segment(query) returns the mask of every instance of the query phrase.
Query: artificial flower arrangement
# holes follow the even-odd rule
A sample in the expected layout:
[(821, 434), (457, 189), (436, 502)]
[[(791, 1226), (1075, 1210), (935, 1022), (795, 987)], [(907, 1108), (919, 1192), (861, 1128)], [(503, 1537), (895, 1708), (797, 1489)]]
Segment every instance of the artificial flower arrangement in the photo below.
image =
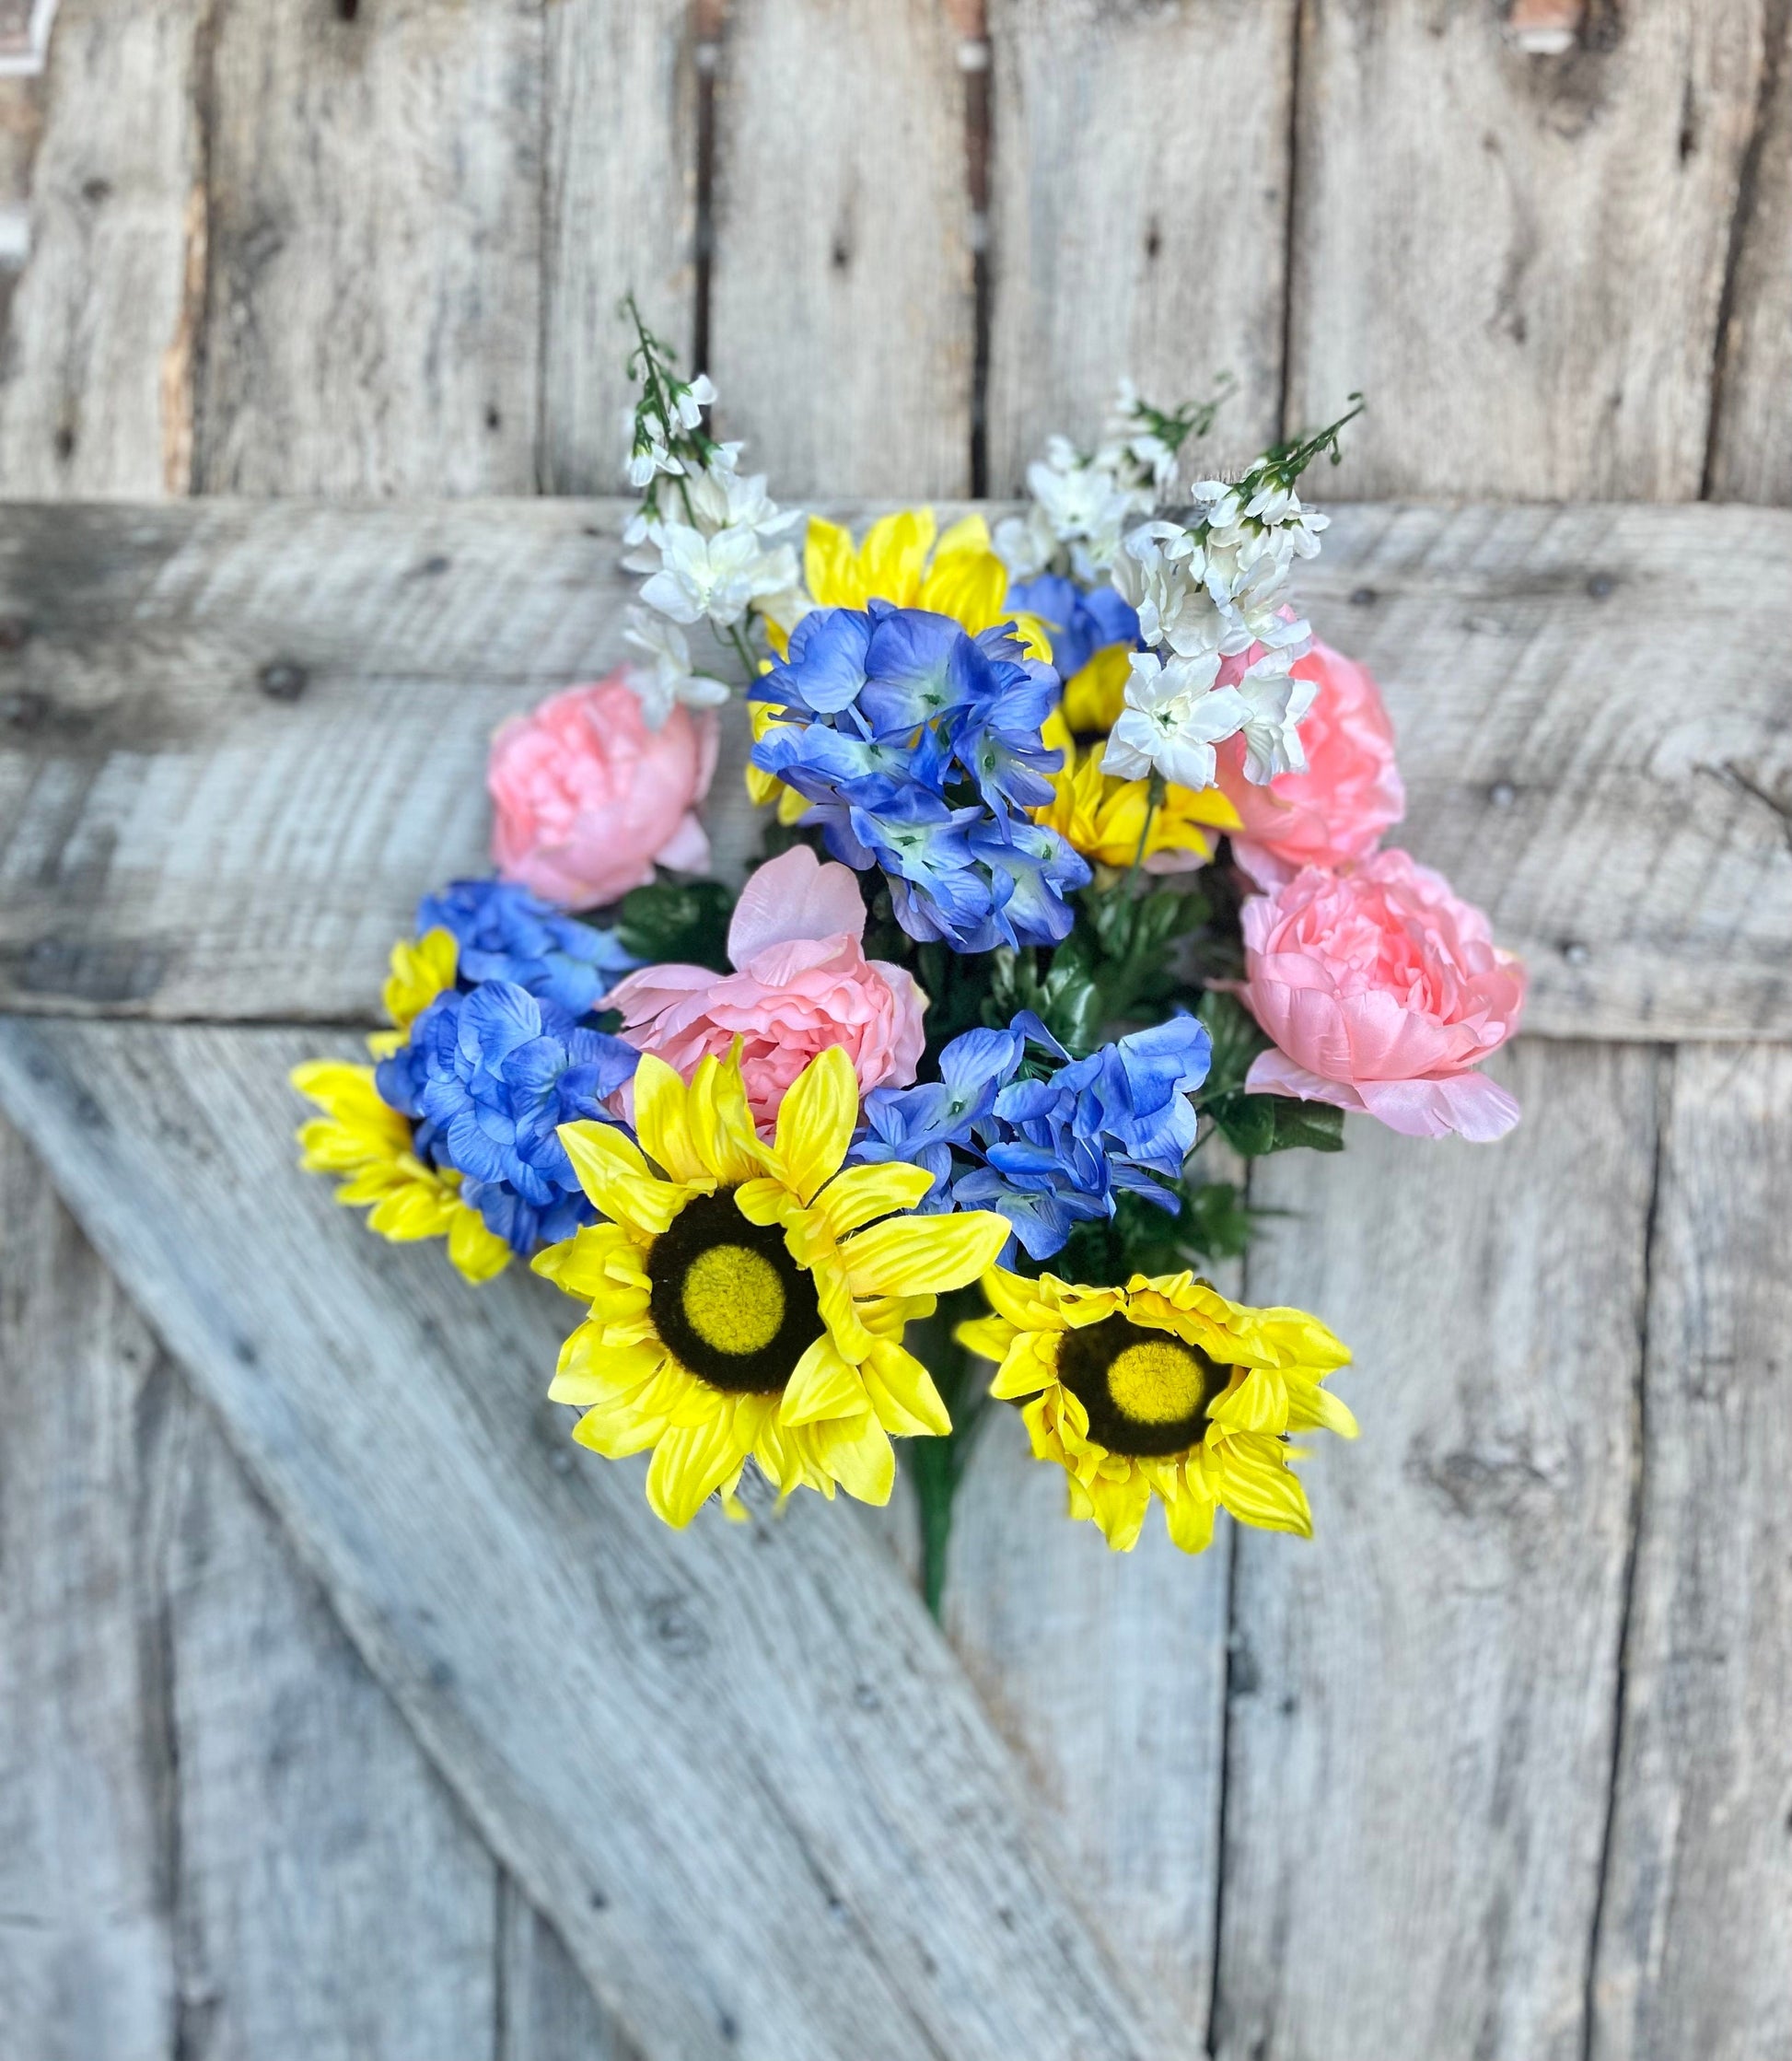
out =
[[(995, 525), (906, 509), (852, 535), (782, 510), (705, 427), (708, 379), (683, 380), (628, 302), (636, 328), (627, 566), (644, 576), (619, 670), (506, 723), (490, 751), (495, 875), (428, 896), (393, 957), (373, 1067), (317, 1061), (293, 1077), (322, 1113), (301, 1129), (305, 1158), (388, 1239), (443, 1238), (460, 1272), (483, 1282), (518, 1255), (586, 1307), (548, 1392), (580, 1410), (573, 1436), (609, 1459), (648, 1450), (647, 1498), (675, 1526), (716, 1496), (732, 1516), (749, 1461), (784, 1499), (802, 1486), (881, 1504), (892, 1493), (895, 1438), (913, 1439), (929, 1599), (937, 1606), (965, 1438), (990, 1397), (1018, 1403), (1035, 1456), (1065, 1471), (1070, 1512), (1130, 1550), (1156, 1497), (1177, 1546), (1200, 1553), (1222, 1508), (1244, 1523), (1309, 1535), (1295, 1436), (1356, 1426), (1324, 1382), (1350, 1355), (1316, 1316), (1233, 1302), (1197, 1270), (1242, 1250), (1251, 1221), (1238, 1187), (1201, 1167), (1209, 1138), (1247, 1158), (1293, 1147), (1338, 1150), (1345, 1111), (1416, 1136), (1498, 1137), (1519, 1119), (1513, 1100), (1476, 1068), (1517, 1027), (1525, 974), (1440, 877), (1380, 841), (1404, 809), (1391, 727), (1370, 675), (1315, 639), (1288, 598), (1293, 563), (1316, 555), (1326, 519), (1302, 505), (1296, 483), (1351, 419), (1263, 454), (1239, 480), (1177, 484), (1185, 445), (1210, 426), (1212, 407), (1158, 411), (1124, 384), (1107, 438), (1090, 453), (1057, 438), (1030, 472), (1026, 511)], [(754, 740), (746, 779), (768, 813), (763, 858), (737, 893), (714, 879), (700, 811), (715, 772), (721, 706), (745, 695)]]

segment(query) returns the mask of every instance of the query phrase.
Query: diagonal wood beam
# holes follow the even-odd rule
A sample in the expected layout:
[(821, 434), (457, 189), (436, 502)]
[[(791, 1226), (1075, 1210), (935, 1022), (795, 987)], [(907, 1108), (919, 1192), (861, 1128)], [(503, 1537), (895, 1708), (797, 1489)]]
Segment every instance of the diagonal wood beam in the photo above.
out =
[(0, 1019), (0, 1106), (33, 1145), (100, 1253), (187, 1369), (367, 1660), (497, 1854), (524, 1883), (648, 2060), (1141, 2061), (1169, 2043), (1042, 1857), (1015, 1772), (949, 1653), (892, 1565), (844, 1514), (808, 1496), (743, 1532), (705, 1516), (681, 1536), (651, 1519), (635, 1468), (588, 1462), (541, 1391), (572, 1306), (524, 1275), (471, 1295), (426, 1255), (384, 1247), (293, 1168), (286, 1066), (322, 1041), (288, 1031), (35, 1022)]

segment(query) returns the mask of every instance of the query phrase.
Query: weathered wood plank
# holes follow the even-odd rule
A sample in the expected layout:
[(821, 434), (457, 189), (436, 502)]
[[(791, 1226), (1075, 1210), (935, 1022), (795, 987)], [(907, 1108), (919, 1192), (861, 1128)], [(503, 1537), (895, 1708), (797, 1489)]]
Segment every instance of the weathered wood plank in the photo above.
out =
[(297, 1567), (271, 1514), (252, 1493), (213, 1420), (182, 1394), (189, 1431), (168, 1492), (172, 1505), (166, 1580), (173, 1722), (179, 1769), (178, 1839), (180, 1962), (189, 2052), (253, 2055), (257, 2061), (431, 2061), (490, 2052), (498, 2007), (498, 1878), (492, 1857), (336, 1624), (315, 1583)]
[(499, 2009), (495, 2061), (634, 2061), (618, 2028), (603, 2013), (555, 1932), (507, 1877), (502, 1880), (499, 1908), (498, 1976)]
[(606, 493), (621, 485), (624, 441), (618, 421), (634, 399), (623, 367), (633, 340), (617, 305), (633, 289), (649, 322), (688, 349), (695, 289), (695, 79), (688, 0), (558, 0), (546, 8), (545, 163), (543, 242), (541, 485), (549, 494)]
[(1782, 5), (1767, 10), (1759, 99), (1754, 126), (1742, 159), (1723, 333), (1718, 337), (1717, 385), (1705, 491), (1713, 498), (1792, 504), (1792, 10)]
[(1206, 394), (1216, 373), (1231, 372), (1238, 383), (1197, 465), (1248, 459), (1280, 432), (1295, 0), (1200, 0), (1172, 8), (1112, 8), (1094, 0), (992, 0), (988, 25), (994, 57), (995, 137), (990, 228), (989, 464), (992, 492), (1019, 492), (1026, 467), (1053, 431), (1092, 443), (1123, 371), (1160, 405)]
[(1640, 1533), (1623, 1683), (1622, 1731), (1609, 1871), (1595, 1972), (1596, 2061), (1671, 2061), (1693, 2054), (1726, 2061), (1792, 2051), (1792, 1515), (1785, 1487), (1792, 1468), (1792, 1293), (1786, 1279), (1785, 1225), (1792, 1209), (1792, 1057), (1781, 1049), (1681, 1052), (1675, 1060), (1651, 1263)]
[(64, 1210), (22, 1138), (0, 1119), (0, 2044), (18, 2061), (175, 2061), (177, 2019), (169, 1821), (173, 1771), (166, 1706), (166, 1658), (156, 1604), (155, 1449), (176, 1375)]
[(32, 173), (29, 255), (11, 294), (0, 366), (0, 491), (10, 496), (151, 496), (189, 489), (194, 325), (204, 281), (205, 219), (195, 73), (201, 0), (146, 0), (122, 9), (102, 0), (67, 0), (59, 12), (47, 75), (44, 124)]
[(715, 235), (709, 364), (719, 388), (721, 433), (749, 439), (748, 459), (786, 503), (800, 494), (952, 495), (969, 490), (974, 316), (963, 89), (951, 23), (936, 0), (739, 0), (729, 6), (716, 78)]
[(210, 32), (208, 285), (196, 436), (196, 484), (206, 492), (366, 494), (529, 492), (536, 485), (541, 318), (542, 10), (537, 0), (485, 0), (469, 7), (396, 0), (358, 6), (269, 6), (261, 0), (220, 0)]
[[(1036, 1793), (1050, 1801), (1045, 1819), (1098, 1917), (1169, 2007), (1174, 2035), (1165, 2058), (1206, 2055), (1211, 2009), (1225, 1743), (1226, 1644), (1234, 1527), (1223, 1520), (1208, 1552), (1193, 1561), (1173, 1549), (1155, 1509), (1131, 1555), (1112, 1554), (1092, 1525), (1067, 1521), (1062, 1470), (1035, 1461), (1017, 1411), (996, 1406), (980, 1428), (957, 1499), (944, 1613), (947, 1632)], [(1243, 1168), (1219, 1146), (1202, 1154), (1208, 1179), (1242, 1179)], [(1214, 1275), (1226, 1293), (1241, 1292), (1242, 1267), (1228, 1262)]]
[[(627, 582), (615, 565), (622, 503), (538, 502), (345, 510), (302, 505), (0, 510), (0, 614), (22, 616), (29, 633), (0, 659), (0, 999), (15, 1008), (346, 1020), (367, 1018), (388, 949), (424, 891), (484, 861), (483, 753), (495, 723), (542, 693), (614, 663)], [(1792, 517), (1735, 508), (1436, 508), (1343, 507), (1303, 589), (1320, 632), (1375, 668), (1394, 710), (1411, 804), (1402, 840), (1483, 905), (1533, 973), (1530, 1027), (1548, 1034), (1674, 1038), (1792, 1035)], [(723, 860), (739, 862), (757, 834), (735, 777), (745, 740), (736, 724), (709, 815)]]
[(1251, 1299), (1321, 1310), (1357, 1354), (1345, 1391), (1365, 1428), (1360, 1444), (1317, 1452), (1306, 1471), (1319, 1531), (1312, 1549), (1246, 1531), (1237, 1544), (1216, 2054), (1235, 2061), (1257, 2053), (1577, 2061), (1610, 1787), (1620, 1638), (1638, 1452), (1645, 1242), (1655, 1150), (1655, 1058), (1647, 1050), (1525, 1045), (1498, 1068), (1524, 1102), (1525, 1124), (1501, 1148), (1417, 1145), (1358, 1124), (1340, 1160), (1256, 1168), (1252, 1200), (1287, 1209), (1246, 1263)]
[(1437, 6), (1432, 0), (1314, 0), (1306, 7), (1299, 76), (1287, 426), (1327, 421), (1352, 389), (1366, 391), (1372, 409), (1354, 431), (1342, 489), (1355, 495), (1695, 498), (1704, 475), (1716, 332), (1736, 186), (1757, 107), (1765, 0), (1662, 0), (1644, 7), (1577, 7), (1581, 32), (1558, 55), (1530, 54), (1505, 36), (1499, 6)]
[(564, 1317), (541, 1284), (521, 1275), (469, 1297), (420, 1254), (383, 1247), (290, 1168), (288, 1064), (313, 1041), (267, 1033), (26, 1024), (0, 1025), (0, 1099), (51, 1165), (90, 1233), (215, 1407), (361, 1650), (472, 1816), (645, 2055), (812, 2061), (847, 2052), (869, 2060), (1145, 2055), (1161, 2043), (1045, 1865), (1000, 1744), (897, 1569), (820, 1502), (743, 1534), (717, 1520), (672, 1535), (647, 1513), (635, 1469), (578, 1463), (542, 1385)]

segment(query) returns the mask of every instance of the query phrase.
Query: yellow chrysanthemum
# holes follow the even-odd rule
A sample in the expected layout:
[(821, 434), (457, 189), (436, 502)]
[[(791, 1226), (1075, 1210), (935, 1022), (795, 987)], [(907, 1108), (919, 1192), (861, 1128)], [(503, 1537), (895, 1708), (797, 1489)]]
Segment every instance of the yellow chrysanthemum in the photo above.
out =
[(390, 1056), (404, 1044), (413, 1021), (438, 995), (455, 985), (459, 949), (453, 933), (439, 926), (413, 940), (401, 938), (393, 944), (390, 957), (390, 972), (382, 991), (382, 1000), (394, 1030), (371, 1035), (367, 1043), (376, 1059)]
[(564, 1347), (551, 1398), (585, 1407), (574, 1437), (608, 1458), (653, 1449), (646, 1495), (660, 1518), (681, 1528), (715, 1492), (728, 1505), (750, 1456), (785, 1496), (801, 1485), (883, 1504), (894, 1482), (890, 1435), (946, 1434), (950, 1421), (925, 1368), (901, 1345), (906, 1322), (931, 1313), (937, 1294), (978, 1277), (1007, 1240), (1007, 1222), (991, 1212), (908, 1215), (931, 1184), (925, 1170), (904, 1163), (841, 1168), (859, 1113), (856, 1080), (844, 1051), (832, 1047), (811, 1061), (784, 1097), (770, 1146), (756, 1135), (735, 1057), (702, 1061), (689, 1087), (661, 1060), (644, 1054), (634, 1079), (635, 1141), (618, 1126), (578, 1121), (559, 1130), (587, 1194), (607, 1220), (538, 1255), (533, 1266), (591, 1310)]
[(395, 1243), (446, 1236), (451, 1261), (469, 1281), (482, 1283), (501, 1272), (511, 1255), (507, 1243), (488, 1230), (479, 1214), (459, 1198), (460, 1174), (425, 1166), (413, 1152), (411, 1123), (378, 1096), (372, 1066), (321, 1059), (296, 1066), (289, 1077), (295, 1088), (325, 1112), (298, 1129), (303, 1169), (343, 1176), (334, 1199), (349, 1206), (371, 1205), (368, 1227)]
[(1320, 1384), (1352, 1356), (1323, 1323), (1300, 1310), (1241, 1307), (1192, 1275), (1133, 1276), (1124, 1288), (1073, 1286), (1047, 1274), (1033, 1281), (995, 1268), (983, 1281), (994, 1315), (960, 1325), (956, 1336), (972, 1353), (999, 1363), (990, 1393), (1019, 1401), (1036, 1457), (1061, 1464), (1069, 1477), (1069, 1514), (1096, 1522), (1115, 1550), (1133, 1549), (1153, 1493), (1163, 1501), (1170, 1538), (1183, 1551), (1199, 1554), (1210, 1542), (1216, 1507), (1252, 1526), (1311, 1536), (1311, 1515), (1285, 1435), (1321, 1426), (1352, 1438), (1357, 1429), (1349, 1410)]
[(1158, 862), (1154, 870), (1183, 870), (1211, 859), (1215, 846), (1208, 831), (1239, 828), (1239, 819), (1234, 806), (1217, 787), (1199, 790), (1169, 785), (1155, 810), (1150, 808), (1148, 780), (1123, 781), (1100, 771), (1104, 741), (1098, 737), (1080, 751), (1061, 709), (1049, 717), (1041, 732), (1045, 745), (1065, 754), (1063, 765), (1053, 776), (1053, 800), (1033, 813), (1034, 821), (1060, 833), (1077, 853), (1114, 869), (1130, 867), (1137, 858)]

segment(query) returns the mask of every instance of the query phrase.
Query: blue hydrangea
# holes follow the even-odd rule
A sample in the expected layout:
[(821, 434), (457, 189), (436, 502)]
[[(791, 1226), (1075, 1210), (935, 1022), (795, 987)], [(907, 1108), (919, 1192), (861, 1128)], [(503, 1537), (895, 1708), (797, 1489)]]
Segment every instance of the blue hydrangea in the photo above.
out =
[(897, 920), (910, 936), (966, 952), (1058, 943), (1068, 934), (1075, 915), (1065, 898), (1090, 879), (1088, 865), (1057, 833), (1034, 824), (1027, 812), (1049, 804), (1061, 754), (1044, 748), (1040, 732), (1060, 693), (1054, 669), (1029, 658), (1006, 626), (972, 635), (949, 617), (873, 600), (865, 610), (826, 609), (811, 612), (794, 631), (787, 657), (756, 685), (754, 697), (780, 711), (780, 720), (753, 749), (754, 763), (804, 796), (833, 856), (861, 870), (879, 867), (889, 879)]
[(1080, 671), (1098, 650), (1112, 644), (1136, 645), (1139, 635), (1138, 614), (1111, 586), (1085, 588), (1063, 576), (1048, 574), (1009, 587), (1006, 606), (1039, 618), (1052, 641), (1054, 666), (1065, 681)]
[[(1189, 1096), (1206, 1077), (1212, 1050), (1207, 1031), (1193, 1017), (1181, 1016), (1104, 1046), (1074, 1063), (1034, 1015), (1022, 1011), (1007, 1030), (975, 1030), (952, 1041), (939, 1054), (939, 1079), (904, 1089), (877, 1089), (865, 1100), (865, 1127), (851, 1151), (855, 1164), (901, 1159), (923, 1166), (934, 1178), (926, 1207), (990, 1208), (1007, 1217), (1021, 1247), (1037, 1261), (1061, 1249), (1076, 1222), (1113, 1215), (1116, 1194), (1134, 1192), (1174, 1213), (1180, 1204), (1172, 1187), (1195, 1140), (1197, 1118)], [(1045, 1058), (1021, 1077), (1029, 1043), (1042, 1048)]]
[(495, 981), (509, 982), (579, 1018), (590, 1012), (600, 996), (640, 961), (625, 951), (611, 932), (579, 921), (519, 886), (492, 879), (458, 880), (420, 902), (416, 929), (447, 928), (458, 940), (460, 981), (468, 985)]
[(602, 1100), (633, 1076), (639, 1054), (621, 1040), (581, 1026), (568, 1010), (507, 980), (490, 980), (469, 992), (445, 992), (418, 1017), (407, 1043), (378, 1067), (377, 1083), (381, 1099), (414, 1121), (414, 1150), (426, 1163), (461, 1172), (463, 1198), (520, 1254), (564, 1239), (596, 1216), (579, 1187), (556, 1127), (576, 1118), (606, 1118)]

